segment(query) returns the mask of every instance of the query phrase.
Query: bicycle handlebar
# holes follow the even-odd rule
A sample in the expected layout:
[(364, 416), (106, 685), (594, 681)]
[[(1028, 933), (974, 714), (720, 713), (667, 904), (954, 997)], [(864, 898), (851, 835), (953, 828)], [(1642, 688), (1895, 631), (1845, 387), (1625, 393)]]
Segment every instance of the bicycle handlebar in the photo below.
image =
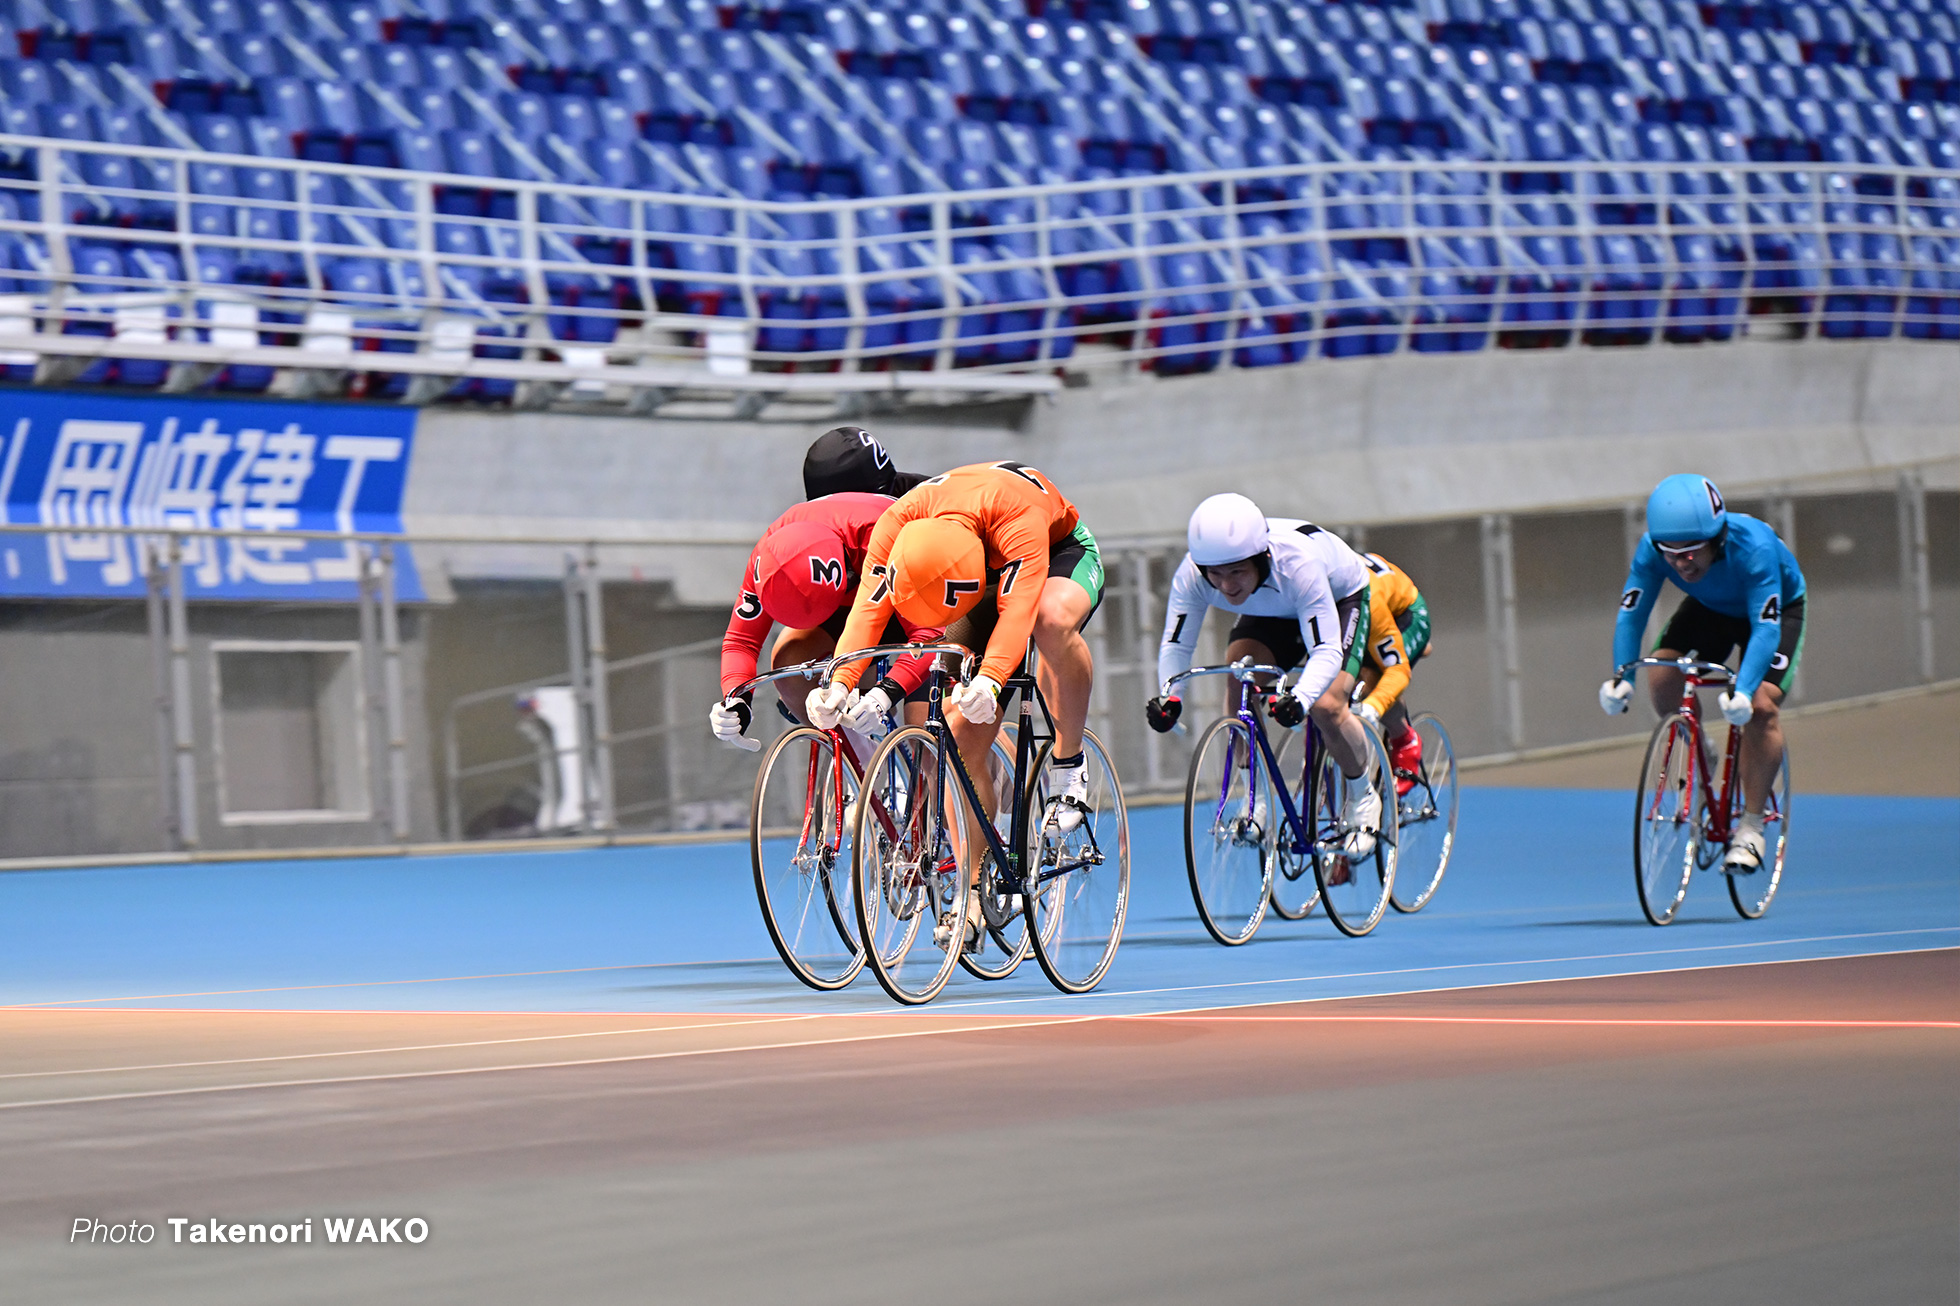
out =
[(952, 643), (910, 644), (881, 645), (835, 655), (823, 663), (823, 678), (827, 683), (843, 665), (886, 656), (908, 657), (924, 654), (957, 654), (962, 658), (959, 679), (962, 684), (970, 681), (981, 659), (979, 655), (961, 645)]
[(763, 684), (797, 676), (815, 680), (825, 664), (825, 658), (811, 661), (757, 675), (743, 682), (723, 697), (734, 697), (749, 693)]
[(1236, 663), (1190, 668), (1171, 677), (1167, 684), (1167, 688), (1175, 688), (1181, 681), (1201, 676), (1221, 674), (1231, 675), (1243, 682), (1248, 682), (1256, 675), (1275, 675), (1284, 683), (1284, 678), (1292, 673), (1293, 669), (1263, 664), (1254, 664), (1244, 660)]
[(1616, 669), (1616, 678), (1624, 680), (1634, 668), (1645, 666), (1672, 669), (1702, 680), (1706, 683), (1728, 683), (1733, 681), (1735, 674), (1726, 664), (1700, 660), (1685, 655), (1675, 659), (1648, 657), (1636, 659)]

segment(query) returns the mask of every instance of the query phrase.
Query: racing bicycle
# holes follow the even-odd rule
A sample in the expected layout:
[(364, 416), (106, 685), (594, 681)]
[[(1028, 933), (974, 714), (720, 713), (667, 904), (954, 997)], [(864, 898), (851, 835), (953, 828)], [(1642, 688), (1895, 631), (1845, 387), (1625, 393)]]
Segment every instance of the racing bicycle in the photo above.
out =
[[(1271, 744), (1261, 706), (1276, 692), (1286, 692), (1288, 670), (1243, 659), (1233, 664), (1191, 668), (1171, 678), (1166, 690), (1200, 676), (1227, 675), (1238, 681), (1235, 712), (1212, 722), (1199, 737), (1188, 773), (1185, 802), (1186, 867), (1200, 919), (1215, 941), (1228, 946), (1244, 944), (1257, 932), (1268, 906), (1285, 919), (1301, 919), (1318, 903), (1341, 933), (1358, 938), (1374, 929), (1390, 902), (1398, 860), (1398, 803), (1386, 800), (1390, 763), (1378, 730), (1365, 725), (1372, 762), (1365, 776), (1350, 782), (1333, 761), (1310, 717), (1305, 725), (1300, 784), (1289, 789), (1282, 759), (1292, 732), (1283, 733), (1279, 750)], [(1342, 820), (1350, 784), (1372, 783), (1383, 791), (1382, 817), (1372, 853), (1356, 862), (1344, 850), (1351, 829)], [(1261, 675), (1275, 678), (1271, 690), (1253, 683)]]
[(1787, 845), (1790, 805), (1790, 765), (1786, 748), (1764, 810), (1765, 851), (1761, 866), (1751, 871), (1729, 870), (1723, 862), (1744, 805), (1737, 763), (1743, 728), (1731, 725), (1718, 777), (1704, 725), (1697, 690), (1732, 685), (1735, 674), (1724, 664), (1697, 660), (1692, 650), (1676, 659), (1640, 658), (1621, 667), (1616, 675), (1625, 680), (1636, 666), (1679, 671), (1684, 682), (1679, 706), (1657, 725), (1648, 745), (1636, 799), (1633, 858), (1641, 908), (1652, 925), (1663, 926), (1675, 919), (1696, 870), (1723, 869), (1733, 907), (1743, 918), (1758, 919), (1766, 912), (1780, 885)]
[[(891, 998), (910, 1005), (929, 1001), (943, 989), (957, 963), (989, 978), (1006, 973), (1028, 948), (1053, 985), (1068, 993), (1086, 992), (1103, 979), (1120, 942), (1128, 904), (1130, 853), (1127, 813), (1115, 767), (1095, 734), (1084, 731), (1088, 795), (1073, 807), (1080, 821), (1064, 831), (1058, 804), (1049, 802), (1054, 741), (1053, 721), (1032, 675), (1033, 643), (1026, 658), (999, 691), (1002, 713), (1019, 696), (1012, 765), (1005, 778), (985, 777), (1008, 802), (1004, 829), (987, 815), (942, 709), (950, 674), (941, 661), (929, 672), (927, 721), (899, 728), (885, 738), (867, 764), (852, 837), (852, 898), (866, 965)], [(950, 653), (960, 656), (960, 682), (969, 681), (980, 660), (959, 644), (878, 646), (833, 657), (825, 678), (841, 665), (887, 654)], [(963, 947), (968, 894), (978, 892), (983, 932), (978, 955)], [(933, 924), (944, 918), (954, 927), (944, 946), (933, 941)], [(984, 952), (990, 943), (1001, 959), (989, 965)]]
[[(859, 744), (841, 729), (824, 730), (799, 722), (773, 743), (760, 764), (752, 794), (749, 825), (754, 884), (770, 939), (790, 972), (809, 987), (826, 992), (848, 986), (862, 970), (863, 958), (849, 886), (853, 829), (852, 805), (863, 786), (864, 768)], [(736, 695), (747, 695), (763, 684), (794, 678), (815, 682), (828, 670), (829, 659), (820, 659), (755, 676), (734, 689)], [(1006, 967), (987, 968), (977, 962), (968, 967), (988, 979), (1010, 972), (1027, 950), (1010, 927), (1010, 942), (1016, 944)], [(997, 739), (991, 767), (997, 777), (1010, 765), (1009, 755)], [(740, 739), (737, 745), (754, 752), (762, 747), (758, 741)]]

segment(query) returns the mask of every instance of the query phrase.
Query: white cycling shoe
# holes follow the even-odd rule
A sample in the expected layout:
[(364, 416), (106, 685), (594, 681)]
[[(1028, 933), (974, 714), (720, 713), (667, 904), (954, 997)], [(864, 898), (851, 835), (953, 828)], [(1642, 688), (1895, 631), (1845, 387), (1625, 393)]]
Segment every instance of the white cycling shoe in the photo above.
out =
[(1761, 818), (1745, 815), (1739, 823), (1724, 860), (1724, 870), (1731, 873), (1748, 874), (1761, 869), (1766, 850), (1766, 839), (1761, 826)]
[(1066, 769), (1072, 773), (1059, 795), (1049, 800), (1045, 817), (1060, 834), (1067, 835), (1080, 828), (1088, 811), (1088, 777), (1085, 759), (1085, 764)]
[(1343, 813), (1343, 823), (1349, 830), (1342, 849), (1350, 861), (1361, 861), (1373, 855), (1382, 813), (1382, 800), (1373, 785), (1362, 782), (1352, 782)]
[(944, 912), (934, 928), (933, 943), (943, 951), (949, 948), (955, 933), (963, 933), (961, 946), (964, 953), (971, 956), (981, 951), (985, 932), (977, 896), (969, 893), (963, 931), (959, 920), (951, 910)]

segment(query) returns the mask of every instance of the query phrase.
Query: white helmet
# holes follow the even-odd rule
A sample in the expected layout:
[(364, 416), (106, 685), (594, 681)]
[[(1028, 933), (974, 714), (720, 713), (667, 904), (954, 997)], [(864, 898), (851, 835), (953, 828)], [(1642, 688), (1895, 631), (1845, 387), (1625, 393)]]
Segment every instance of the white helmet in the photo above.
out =
[(1199, 567), (1224, 566), (1264, 554), (1269, 550), (1269, 530), (1266, 518), (1256, 504), (1238, 493), (1211, 496), (1200, 504), (1189, 519), (1187, 539), (1191, 559)]

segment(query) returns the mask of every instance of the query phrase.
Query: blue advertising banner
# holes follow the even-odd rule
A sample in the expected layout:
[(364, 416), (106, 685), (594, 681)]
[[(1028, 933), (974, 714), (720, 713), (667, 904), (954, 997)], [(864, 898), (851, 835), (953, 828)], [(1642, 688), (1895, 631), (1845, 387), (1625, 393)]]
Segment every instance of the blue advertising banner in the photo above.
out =
[[(191, 396), (119, 396), (11, 391), (0, 393), (0, 513), (7, 522), (76, 528), (42, 536), (0, 535), (0, 597), (136, 597), (146, 593), (138, 540), (87, 528), (109, 526), (240, 530), (232, 538), (187, 540), (185, 591), (193, 599), (354, 599), (358, 594), (358, 560), (348, 541), (291, 539), (291, 531), (397, 532), (417, 417), (412, 409), (250, 401)], [(417, 601), (424, 596), (409, 550), (397, 548), (398, 597)]]

